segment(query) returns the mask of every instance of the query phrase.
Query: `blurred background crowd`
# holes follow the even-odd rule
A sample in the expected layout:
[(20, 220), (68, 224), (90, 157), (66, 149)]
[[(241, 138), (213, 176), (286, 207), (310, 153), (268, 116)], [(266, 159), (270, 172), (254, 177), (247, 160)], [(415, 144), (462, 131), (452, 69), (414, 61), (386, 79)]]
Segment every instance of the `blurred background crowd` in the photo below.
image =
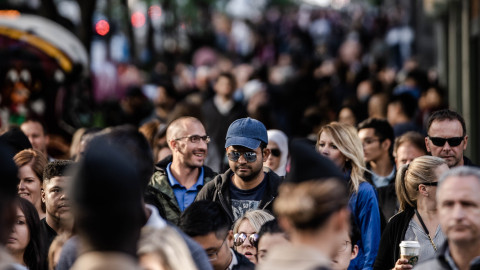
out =
[[(387, 107), (393, 96), (408, 93), (414, 98), (408, 101), (408, 118), (421, 130), (430, 111), (447, 106), (448, 100), (437, 67), (438, 44), (432, 41), (434, 20), (426, 15), (427, 2), (415, 1), (290, 1), (286, 0), (264, 1), (127, 1), (5, 1), (0, 5), (4, 27), (0, 36), (4, 61), (0, 67), (2, 91), (1, 110), (1, 128), (5, 131), (12, 125), (18, 125), (30, 118), (41, 118), (51, 138), (50, 146), (57, 157), (64, 157), (75, 132), (82, 127), (105, 127), (126, 123), (141, 126), (154, 119), (160, 126), (182, 115), (194, 115), (205, 123), (210, 134), (214, 128), (218, 134), (224, 134), (231, 120), (226, 120), (219, 130), (213, 113), (236, 118), (247, 115), (262, 121), (268, 129), (280, 129), (290, 137), (302, 137), (317, 133), (320, 126), (333, 120), (347, 121), (353, 125), (371, 116), (387, 118)], [(224, 107), (224, 111), (212, 110), (214, 96), (222, 97), (224, 106), (229, 100), (235, 103), (235, 109)], [(394, 126), (396, 113), (392, 111), (390, 122)], [(19, 39), (19, 33), (27, 34), (28, 38)], [(224, 139), (211, 134), (215, 142)], [(226, 74), (227, 82), (218, 79)]]

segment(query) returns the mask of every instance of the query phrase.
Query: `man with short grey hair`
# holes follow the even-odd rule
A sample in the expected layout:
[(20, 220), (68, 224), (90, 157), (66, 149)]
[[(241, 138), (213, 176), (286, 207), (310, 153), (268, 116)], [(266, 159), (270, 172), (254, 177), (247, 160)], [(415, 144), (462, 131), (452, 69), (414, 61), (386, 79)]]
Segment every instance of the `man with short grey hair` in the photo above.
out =
[(447, 243), (437, 251), (436, 257), (417, 266), (415, 269), (457, 269), (461, 270), (472, 269), (480, 269), (480, 169), (464, 166), (450, 170), (440, 177), (437, 193), (437, 207), (440, 225), (447, 238)]

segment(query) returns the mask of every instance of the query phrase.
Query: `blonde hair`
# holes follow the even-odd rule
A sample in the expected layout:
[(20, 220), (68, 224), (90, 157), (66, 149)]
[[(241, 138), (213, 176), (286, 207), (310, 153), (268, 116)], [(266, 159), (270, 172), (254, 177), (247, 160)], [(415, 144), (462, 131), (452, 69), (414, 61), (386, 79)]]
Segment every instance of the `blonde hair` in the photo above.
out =
[(319, 181), (315, 180), (307, 181), (299, 184), (285, 183), (280, 186), (279, 195), (274, 203), (274, 210), (277, 215), (285, 218), (291, 221), (294, 227), (298, 230), (308, 230), (320, 228), (328, 219), (332, 214), (348, 206), (348, 193), (346, 185), (341, 180), (331, 178)]
[(138, 247), (137, 255), (154, 254), (160, 258), (164, 269), (175, 270), (197, 270), (190, 252), (182, 237), (181, 237), (177, 231), (169, 227), (158, 229), (150, 227), (146, 227), (142, 229)]
[(345, 168), (339, 168), (343, 170), (351, 168), (350, 185), (351, 193), (358, 192), (360, 184), (365, 181), (364, 177), (364, 173), (366, 169), (365, 166), (362, 144), (357, 134), (357, 130), (353, 126), (336, 122), (331, 122), (331, 123), (321, 128), (317, 135), (317, 141), (316, 146), (317, 152), (321, 134), (325, 131), (332, 139), (334, 144), (346, 159)]
[(400, 211), (404, 210), (408, 207), (416, 208), (418, 192), (418, 186), (421, 184), (434, 182), (437, 178), (435, 171), (438, 167), (446, 163), (442, 158), (430, 156), (422, 156), (414, 159), (411, 163), (404, 165), (398, 169), (395, 182), (396, 193), (400, 204)]
[(253, 228), (254, 228), (256, 233), (258, 233), (262, 225), (268, 221), (273, 220), (276, 218), (271, 214), (264, 210), (249, 210), (240, 218), (235, 222), (233, 229), (233, 234), (238, 233), (238, 230), (240, 225), (243, 220), (248, 220)]

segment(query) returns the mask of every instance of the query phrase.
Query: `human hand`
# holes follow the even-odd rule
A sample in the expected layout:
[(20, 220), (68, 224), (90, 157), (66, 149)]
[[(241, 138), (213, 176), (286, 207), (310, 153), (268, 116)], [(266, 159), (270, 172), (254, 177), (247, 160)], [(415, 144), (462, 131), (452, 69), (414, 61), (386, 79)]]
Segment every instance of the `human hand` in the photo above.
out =
[(394, 268), (392, 269), (411, 269), (414, 267), (410, 264), (408, 264), (408, 260), (406, 259), (398, 259), (396, 263)]

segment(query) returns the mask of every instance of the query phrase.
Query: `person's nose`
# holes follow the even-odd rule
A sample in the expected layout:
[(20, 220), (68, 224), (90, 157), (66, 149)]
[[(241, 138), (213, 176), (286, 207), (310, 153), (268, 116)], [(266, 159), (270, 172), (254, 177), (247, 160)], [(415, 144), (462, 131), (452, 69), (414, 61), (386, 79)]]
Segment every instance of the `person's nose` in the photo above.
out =
[(246, 239), (245, 240), (242, 244), (242, 247), (251, 247), (252, 246), (249, 239), (248, 238)]
[(247, 161), (244, 156), (244, 153), (242, 153), (239, 158), (238, 161), (238, 163), (242, 163), (243, 164), (247, 163)]
[(451, 150), (452, 147), (449, 145), (448, 141), (446, 142), (445, 143), (442, 149), (442, 150), (447, 152)]
[(19, 190), (24, 190), (25, 189), (25, 185), (24, 181), (20, 181), (18, 187)]
[(69, 199), (66, 193), (65, 192), (63, 193), (62, 194), (60, 197), (61, 200), (69, 200)]
[(465, 215), (465, 212), (461, 204), (460, 203), (456, 203), (452, 210), (452, 217), (456, 220), (460, 220), (464, 219)]

